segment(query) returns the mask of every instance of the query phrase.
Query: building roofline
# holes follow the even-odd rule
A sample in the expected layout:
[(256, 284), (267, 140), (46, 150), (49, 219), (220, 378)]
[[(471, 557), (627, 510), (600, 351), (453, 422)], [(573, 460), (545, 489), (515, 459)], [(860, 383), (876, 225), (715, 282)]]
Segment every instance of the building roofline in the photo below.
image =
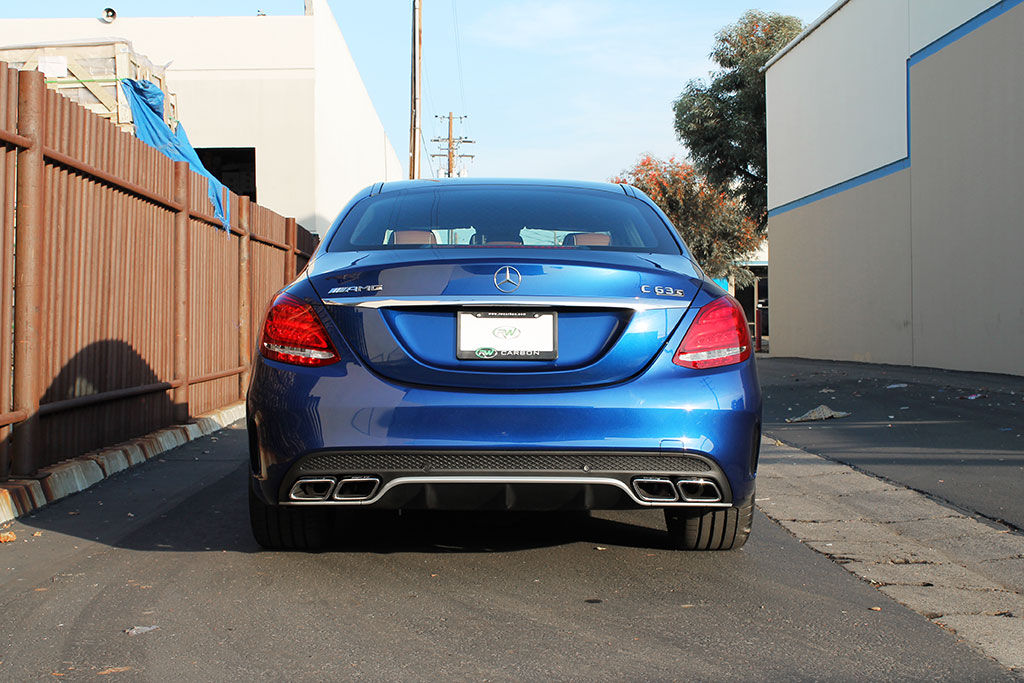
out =
[(766, 71), (788, 53), (832, 16), (846, 5), (851, 0), (838, 0), (834, 4), (821, 15), (770, 59), (760, 70), (762, 73)]

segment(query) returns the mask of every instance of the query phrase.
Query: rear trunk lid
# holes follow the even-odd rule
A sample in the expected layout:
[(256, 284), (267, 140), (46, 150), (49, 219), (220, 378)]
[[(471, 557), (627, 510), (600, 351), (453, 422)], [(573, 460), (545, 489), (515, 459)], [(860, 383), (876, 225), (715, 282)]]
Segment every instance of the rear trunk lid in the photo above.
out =
[(698, 293), (702, 281), (690, 261), (678, 256), (613, 252), (493, 249), (470, 252), (459, 249), (415, 249), (321, 254), (306, 273), (346, 343), (368, 367), (388, 379), (409, 384), (468, 389), (549, 389), (592, 386), (624, 381), (638, 374), (654, 359)]

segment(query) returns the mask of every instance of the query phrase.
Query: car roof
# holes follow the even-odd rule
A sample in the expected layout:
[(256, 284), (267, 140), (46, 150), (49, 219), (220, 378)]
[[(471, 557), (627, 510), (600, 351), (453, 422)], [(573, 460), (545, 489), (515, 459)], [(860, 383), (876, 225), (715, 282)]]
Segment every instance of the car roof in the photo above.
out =
[(551, 187), (607, 191), (618, 194), (628, 193), (624, 185), (602, 182), (550, 179), (510, 178), (446, 178), (393, 181), (382, 183), (374, 194), (394, 191), (416, 189), (425, 189), (429, 187), (446, 186), (488, 186)]

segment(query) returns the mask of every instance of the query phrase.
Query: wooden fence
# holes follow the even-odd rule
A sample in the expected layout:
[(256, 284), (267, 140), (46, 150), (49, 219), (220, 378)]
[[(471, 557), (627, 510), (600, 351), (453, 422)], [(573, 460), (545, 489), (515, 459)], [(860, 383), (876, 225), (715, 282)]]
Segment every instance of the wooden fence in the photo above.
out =
[(243, 398), (261, 317), (271, 296), (292, 279), (308, 259), (317, 240), (292, 220), (228, 192), (230, 231), (212, 216), (206, 179), (46, 87), (41, 73), (9, 69), (0, 63), (0, 470), (0, 479), (33, 475), (39, 468), (176, 423)]

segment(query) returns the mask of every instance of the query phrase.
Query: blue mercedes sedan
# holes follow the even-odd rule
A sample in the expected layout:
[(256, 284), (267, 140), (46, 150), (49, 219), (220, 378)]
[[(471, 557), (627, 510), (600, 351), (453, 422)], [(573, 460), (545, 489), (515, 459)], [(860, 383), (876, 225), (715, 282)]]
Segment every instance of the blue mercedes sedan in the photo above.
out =
[(705, 275), (668, 219), (644, 193), (627, 185), (555, 181), (454, 179), (379, 183), (359, 193), (335, 220), (303, 273), (271, 301), (259, 339), (246, 403), (251, 467), (249, 495), (252, 532), (262, 547), (312, 549), (337, 540), (331, 523), (344, 508), (478, 510), (663, 509), (669, 538), (680, 549), (724, 550), (742, 547), (751, 530), (763, 404), (747, 324), (740, 305)]

